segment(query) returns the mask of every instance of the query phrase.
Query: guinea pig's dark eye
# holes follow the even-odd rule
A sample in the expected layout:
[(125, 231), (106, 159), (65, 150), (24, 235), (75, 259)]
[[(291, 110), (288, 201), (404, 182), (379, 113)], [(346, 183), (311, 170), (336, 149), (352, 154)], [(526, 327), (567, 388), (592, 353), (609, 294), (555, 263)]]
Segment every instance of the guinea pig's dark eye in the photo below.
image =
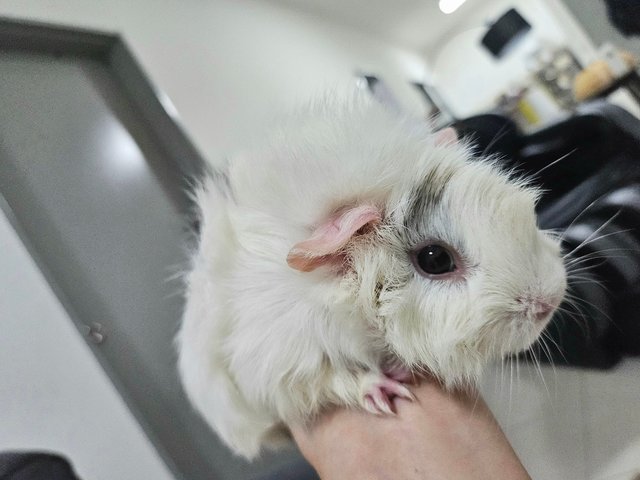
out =
[(438, 275), (453, 272), (456, 268), (454, 258), (450, 251), (443, 247), (442, 245), (428, 245), (419, 250), (416, 255), (417, 266), (425, 273), (432, 275)]

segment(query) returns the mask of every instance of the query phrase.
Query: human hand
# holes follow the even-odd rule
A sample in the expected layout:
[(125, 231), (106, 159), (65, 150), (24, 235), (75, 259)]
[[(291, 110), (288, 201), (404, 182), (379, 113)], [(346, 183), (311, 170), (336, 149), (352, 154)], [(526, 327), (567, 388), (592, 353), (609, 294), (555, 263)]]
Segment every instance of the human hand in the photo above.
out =
[(303, 454), (318, 472), (322, 480), (464, 480), (531, 480), (490, 411), (477, 392), (469, 391), (446, 392), (436, 382), (426, 380), (411, 389), (417, 398), (412, 402), (398, 398), (394, 400), (396, 416), (376, 416), (362, 411), (339, 409), (326, 414), (310, 427), (297, 426), (292, 428), (294, 438)]

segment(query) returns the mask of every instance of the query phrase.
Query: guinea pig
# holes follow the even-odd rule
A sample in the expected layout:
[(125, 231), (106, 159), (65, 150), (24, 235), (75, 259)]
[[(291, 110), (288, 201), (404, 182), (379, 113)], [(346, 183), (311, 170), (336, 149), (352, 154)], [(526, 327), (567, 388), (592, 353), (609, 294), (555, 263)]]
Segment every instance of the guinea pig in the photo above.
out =
[(393, 397), (413, 398), (407, 383), (413, 374), (427, 372), (439, 379), (446, 388), (475, 384), (486, 362), (524, 350), (536, 340), (565, 295), (566, 275), (559, 242), (553, 235), (538, 229), (534, 209), (538, 192), (521, 179), (500, 170), (494, 161), (479, 158), (449, 129), (434, 133), (428, 124), (390, 112), (372, 102), (356, 99), (345, 102), (323, 101), (291, 116), (279, 124), (264, 145), (231, 160), (222, 181), (206, 178), (195, 193), (201, 229), (186, 281), (186, 307), (178, 339), (180, 376), (190, 400), (227, 445), (237, 453), (251, 460), (265, 446), (276, 446), (287, 439), (287, 425), (308, 422), (331, 405), (358, 408), (377, 414), (393, 414)]

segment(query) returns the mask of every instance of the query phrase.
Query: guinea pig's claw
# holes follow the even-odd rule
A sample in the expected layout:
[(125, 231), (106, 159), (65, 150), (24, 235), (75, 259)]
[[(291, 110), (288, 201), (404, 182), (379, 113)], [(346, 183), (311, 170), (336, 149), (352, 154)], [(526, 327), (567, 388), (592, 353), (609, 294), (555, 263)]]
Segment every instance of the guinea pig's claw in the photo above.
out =
[(371, 394), (367, 394), (364, 399), (364, 403), (365, 409), (371, 413), (378, 415), (384, 414), (393, 415), (395, 414), (391, 407), (391, 403), (390, 399), (383, 394), (381, 395)]
[(395, 394), (400, 397), (406, 399), (410, 401), (414, 401), (416, 399), (414, 395), (408, 388), (403, 385), (399, 383), (396, 388)]
[(377, 415), (382, 414), (394, 415), (393, 397), (400, 397), (412, 401), (416, 399), (408, 388), (402, 384), (383, 375), (380, 380), (371, 385), (366, 391), (363, 398), (363, 405), (366, 410)]

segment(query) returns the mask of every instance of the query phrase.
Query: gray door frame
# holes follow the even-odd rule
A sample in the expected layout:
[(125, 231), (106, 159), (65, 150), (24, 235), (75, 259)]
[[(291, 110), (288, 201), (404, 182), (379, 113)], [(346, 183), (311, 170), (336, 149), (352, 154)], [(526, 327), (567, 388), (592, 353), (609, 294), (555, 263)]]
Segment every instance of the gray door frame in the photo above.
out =
[[(128, 50), (121, 37), (117, 34), (101, 33), (75, 28), (53, 26), (41, 23), (20, 21), (0, 17), (0, 51), (33, 53), (91, 59), (97, 61), (106, 68), (110, 77), (116, 82), (119, 93), (137, 110), (136, 129), (143, 130), (148, 141), (152, 141), (162, 153), (160, 183), (173, 179), (173, 188), (165, 188), (166, 193), (176, 206), (178, 211), (186, 217), (190, 216), (192, 205), (186, 187), (208, 170), (206, 164), (181, 127), (163, 105), (154, 87)], [(177, 479), (204, 478), (203, 474), (207, 469), (207, 460), (200, 455), (195, 444), (189, 445), (188, 439), (182, 452), (169, 451), (150, 424), (142, 411), (143, 406), (133, 401), (98, 345), (90, 340), (94, 333), (88, 328), (93, 319), (79, 318), (69, 297), (57, 283), (55, 276), (51, 273), (0, 190), (0, 206), (27, 249), (81, 334), (85, 337), (95, 356), (159, 453)]]

